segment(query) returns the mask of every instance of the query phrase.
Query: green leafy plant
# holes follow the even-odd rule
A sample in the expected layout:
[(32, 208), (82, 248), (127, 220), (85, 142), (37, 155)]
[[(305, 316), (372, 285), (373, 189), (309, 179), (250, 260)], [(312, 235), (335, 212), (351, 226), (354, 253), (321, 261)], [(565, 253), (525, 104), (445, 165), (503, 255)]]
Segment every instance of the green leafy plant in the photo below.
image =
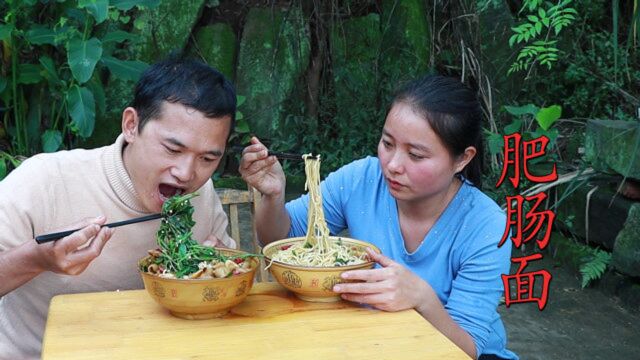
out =
[[(559, 136), (559, 130), (551, 126), (561, 117), (562, 109), (559, 105), (553, 105), (541, 108), (532, 104), (521, 106), (504, 106), (504, 110), (513, 120), (503, 127), (501, 131), (495, 132), (485, 128), (484, 133), (486, 147), (492, 165), (491, 169), (483, 174), (483, 191), (498, 203), (504, 203), (505, 196), (516, 195), (520, 190), (505, 186), (495, 188), (495, 184), (502, 174), (502, 167), (493, 164), (502, 164), (504, 153), (504, 136), (516, 133), (522, 134), (522, 141), (529, 141), (544, 135), (549, 139), (546, 149), (546, 156), (532, 159), (528, 162), (529, 166), (539, 166), (543, 168), (541, 173), (546, 173), (550, 168), (550, 164), (557, 161), (557, 140)], [(521, 180), (521, 188), (525, 189), (532, 185), (524, 176)]]
[(202, 246), (192, 239), (192, 228), (195, 224), (192, 218), (194, 210), (190, 200), (198, 194), (192, 193), (190, 194), (175, 196), (167, 200), (163, 205), (162, 212), (163, 218), (159, 229), (156, 235), (158, 246), (160, 247), (161, 253), (158, 258), (157, 263), (162, 265), (165, 269), (174, 273), (179, 278), (192, 273), (198, 270), (198, 263), (206, 259), (213, 259), (221, 256), (217, 250), (213, 248)]
[(135, 26), (131, 20), (133, 14), (145, 8), (157, 6), (160, 0), (132, 1), (128, 0), (26, 1), (8, 0), (0, 4), (0, 13), (5, 14), (0, 22), (0, 38), (2, 52), (0, 75), (0, 101), (5, 111), (2, 118), (3, 126), (8, 135), (11, 153), (28, 156), (41, 151), (52, 152), (64, 147), (73, 147), (77, 138), (88, 138), (94, 131), (96, 114), (104, 113), (106, 107), (103, 80), (108, 73), (123, 80), (136, 80), (147, 64), (139, 61), (118, 59), (125, 54), (124, 47), (128, 44), (138, 41), (138, 36), (130, 32)]
[(640, 8), (636, 6), (637, 0), (631, 3), (605, 0), (594, 0), (589, 2), (573, 2), (574, 6), (579, 15), (575, 23), (563, 29), (557, 45), (565, 53), (572, 56), (561, 56), (550, 71), (545, 71), (545, 76), (531, 76), (523, 83), (523, 87), (518, 97), (518, 102), (544, 103), (552, 99), (562, 99), (563, 117), (569, 121), (564, 123), (563, 130), (568, 137), (578, 138), (584, 130), (583, 125), (585, 119), (602, 119), (635, 120), (637, 108), (640, 104), (638, 96), (640, 85), (636, 79), (640, 77), (637, 36), (640, 16)]
[(198, 263), (205, 261), (217, 260), (223, 262), (228, 260), (243, 259), (257, 255), (247, 254), (230, 257), (226, 257), (215, 248), (201, 245), (192, 238), (192, 227), (196, 224), (192, 218), (194, 210), (190, 200), (199, 194), (190, 192), (190, 194), (178, 195), (172, 197), (163, 203), (161, 224), (156, 234), (157, 243), (160, 248), (160, 252), (154, 263), (160, 265), (165, 269), (175, 274), (177, 278), (182, 278), (199, 270)]
[(509, 40), (510, 48), (517, 44), (522, 45), (515, 62), (509, 67), (508, 74), (520, 71), (530, 70), (535, 64), (546, 65), (550, 70), (553, 63), (558, 61), (559, 50), (556, 46), (557, 40), (551, 39), (552, 32), (557, 37), (563, 29), (570, 26), (576, 19), (577, 12), (574, 8), (569, 6), (573, 0), (559, 0), (554, 5), (551, 1), (535, 0), (524, 0), (520, 14), (526, 12), (524, 21), (512, 29), (514, 33)]
[(0, 151), (0, 180), (4, 179), (4, 178), (8, 173), (10, 168), (15, 168), (19, 166), (21, 162), (21, 160), (13, 156), (6, 152)]
[[(540, 108), (532, 104), (522, 106), (504, 106), (504, 109), (515, 118), (511, 123), (505, 126), (502, 133), (496, 133), (485, 130), (489, 152), (491, 156), (497, 156), (503, 152), (504, 144), (503, 136), (512, 134), (518, 132), (522, 134), (524, 140), (529, 140), (537, 138), (543, 135), (549, 137), (549, 143), (546, 149), (552, 149), (559, 134), (556, 128), (551, 129), (552, 125), (562, 116), (562, 108), (558, 104)], [(541, 161), (535, 158), (532, 162)]]
[[(229, 141), (231, 143), (245, 144), (249, 142), (250, 138), (250, 128), (249, 124), (241, 111), (237, 110), (235, 116), (236, 123), (235, 128), (230, 136)], [(238, 94), (237, 99), (237, 108), (244, 104), (246, 97)]]
[(612, 256), (610, 252), (595, 248), (588, 248), (588, 254), (581, 259), (581, 264), (579, 270), (582, 276), (582, 288), (586, 287), (593, 281), (601, 278), (611, 261)]

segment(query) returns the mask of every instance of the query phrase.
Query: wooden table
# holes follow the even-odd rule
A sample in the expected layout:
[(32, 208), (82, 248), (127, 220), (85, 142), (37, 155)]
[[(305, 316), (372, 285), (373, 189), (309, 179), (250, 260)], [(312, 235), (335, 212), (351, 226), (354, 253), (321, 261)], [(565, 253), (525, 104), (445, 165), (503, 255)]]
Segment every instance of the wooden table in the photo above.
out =
[(256, 283), (245, 301), (233, 309), (231, 313), (222, 318), (207, 320), (184, 320), (172, 316), (143, 290), (78, 294), (57, 296), (52, 299), (43, 342), (42, 359), (198, 359), (202, 358), (231, 359), (470, 359), (464, 353), (413, 310), (391, 313), (358, 306), (348, 302), (326, 303), (310, 303), (299, 300), (276, 283)]

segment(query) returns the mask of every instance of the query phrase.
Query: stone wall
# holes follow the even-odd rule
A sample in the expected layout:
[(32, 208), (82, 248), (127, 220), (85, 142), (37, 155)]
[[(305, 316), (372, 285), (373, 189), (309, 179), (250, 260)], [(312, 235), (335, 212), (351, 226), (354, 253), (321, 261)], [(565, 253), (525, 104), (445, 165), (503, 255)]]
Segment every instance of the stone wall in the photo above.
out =
[[(161, 0), (159, 7), (140, 13), (138, 32), (144, 40), (129, 49), (129, 58), (152, 63), (171, 54), (196, 57), (217, 68), (236, 84), (238, 94), (247, 98), (240, 109), (253, 134), (269, 139), (301, 131), (285, 125), (287, 117), (293, 116), (308, 122), (306, 111), (307, 72), (310, 68), (311, 49), (310, 14), (304, 12), (299, 2), (279, 2), (268, 6), (260, 2), (248, 2), (244, 5), (228, 1), (195, 1)], [(322, 69), (322, 85), (331, 82), (333, 96), (342, 98), (340, 108), (335, 108), (335, 102), (325, 100), (323, 113), (331, 112), (342, 119), (349, 119), (359, 109), (366, 109), (368, 114), (384, 111), (384, 98), (397, 83), (427, 72), (431, 43), (425, 2), (418, 0), (399, 1), (385, 0), (367, 13), (355, 13), (329, 21), (334, 26), (319, 41), (327, 41), (330, 69)], [(106, 94), (107, 114), (96, 121), (96, 131), (84, 146), (101, 146), (109, 143), (120, 133), (120, 114), (132, 96), (134, 82), (109, 79)], [(232, 9), (223, 13), (217, 7), (225, 7)], [(379, 127), (378, 123), (370, 123), (370, 127)]]
[(612, 253), (611, 269), (624, 276), (632, 278), (640, 277), (640, 199), (634, 197), (628, 198), (629, 194), (620, 191), (626, 182), (636, 184), (640, 177), (640, 123), (636, 122), (609, 120), (589, 120), (586, 127), (585, 148), (585, 157), (589, 164), (597, 171), (590, 181), (576, 188), (572, 184), (558, 188), (558, 196), (563, 199), (557, 211), (559, 225), (565, 224), (565, 230), (571, 231), (574, 235), (593, 246), (599, 247)]

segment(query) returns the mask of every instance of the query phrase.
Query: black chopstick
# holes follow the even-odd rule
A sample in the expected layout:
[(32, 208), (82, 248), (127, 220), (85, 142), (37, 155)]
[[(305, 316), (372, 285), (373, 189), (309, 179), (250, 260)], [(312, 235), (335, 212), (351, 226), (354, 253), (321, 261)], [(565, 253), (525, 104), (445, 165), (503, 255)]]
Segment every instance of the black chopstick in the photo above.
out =
[[(289, 160), (304, 161), (303, 156), (302, 154), (298, 154), (285, 152), (281, 152), (273, 151), (269, 150), (268, 153), (269, 156), (275, 156), (279, 159), (284, 160)], [(236, 153), (241, 154), (244, 148), (243, 146), (235, 145), (237, 146), (232, 146), (230, 149), (231, 151)]]
[(303, 155), (298, 154), (288, 153), (283, 152), (269, 151), (268, 154), (270, 156), (275, 156), (279, 159), (283, 160), (287, 159), (288, 160), (293, 160), (302, 161), (304, 160), (302, 156)]
[[(159, 213), (150, 215), (132, 219), (117, 222), (109, 223), (102, 226), (105, 226), (111, 228), (152, 220), (158, 219), (163, 216)], [(75, 230), (70, 230), (42, 235), (36, 237), (35, 241), (40, 244), (57, 240), (73, 233), (81, 229), (73, 229)]]

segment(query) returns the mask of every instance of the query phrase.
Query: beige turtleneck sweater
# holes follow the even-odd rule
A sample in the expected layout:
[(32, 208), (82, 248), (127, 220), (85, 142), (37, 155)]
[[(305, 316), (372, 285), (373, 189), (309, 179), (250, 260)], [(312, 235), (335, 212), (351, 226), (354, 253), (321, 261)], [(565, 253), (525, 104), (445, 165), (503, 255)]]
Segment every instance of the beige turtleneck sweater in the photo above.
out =
[[(106, 215), (108, 223), (146, 215), (135, 191), (122, 159), (123, 135), (113, 145), (91, 150), (79, 149), (48, 154), (39, 154), (27, 160), (0, 183), (0, 252), (16, 247), (24, 242), (33, 240), (36, 235), (53, 232), (87, 217)], [(148, 249), (156, 248), (155, 233), (159, 225), (159, 220), (118, 227), (100, 254), (81, 275), (74, 276), (45, 272), (13, 291), (0, 298), (0, 359), (40, 358), (42, 338), (51, 297), (59, 294), (136, 289), (144, 287), (137, 271), (137, 261), (146, 254)], [(235, 247), (235, 243), (226, 233), (227, 219), (210, 180), (197, 191), (201, 195), (193, 199), (195, 227), (193, 233), (195, 239), (201, 242), (211, 234), (222, 240), (227, 246)]]

